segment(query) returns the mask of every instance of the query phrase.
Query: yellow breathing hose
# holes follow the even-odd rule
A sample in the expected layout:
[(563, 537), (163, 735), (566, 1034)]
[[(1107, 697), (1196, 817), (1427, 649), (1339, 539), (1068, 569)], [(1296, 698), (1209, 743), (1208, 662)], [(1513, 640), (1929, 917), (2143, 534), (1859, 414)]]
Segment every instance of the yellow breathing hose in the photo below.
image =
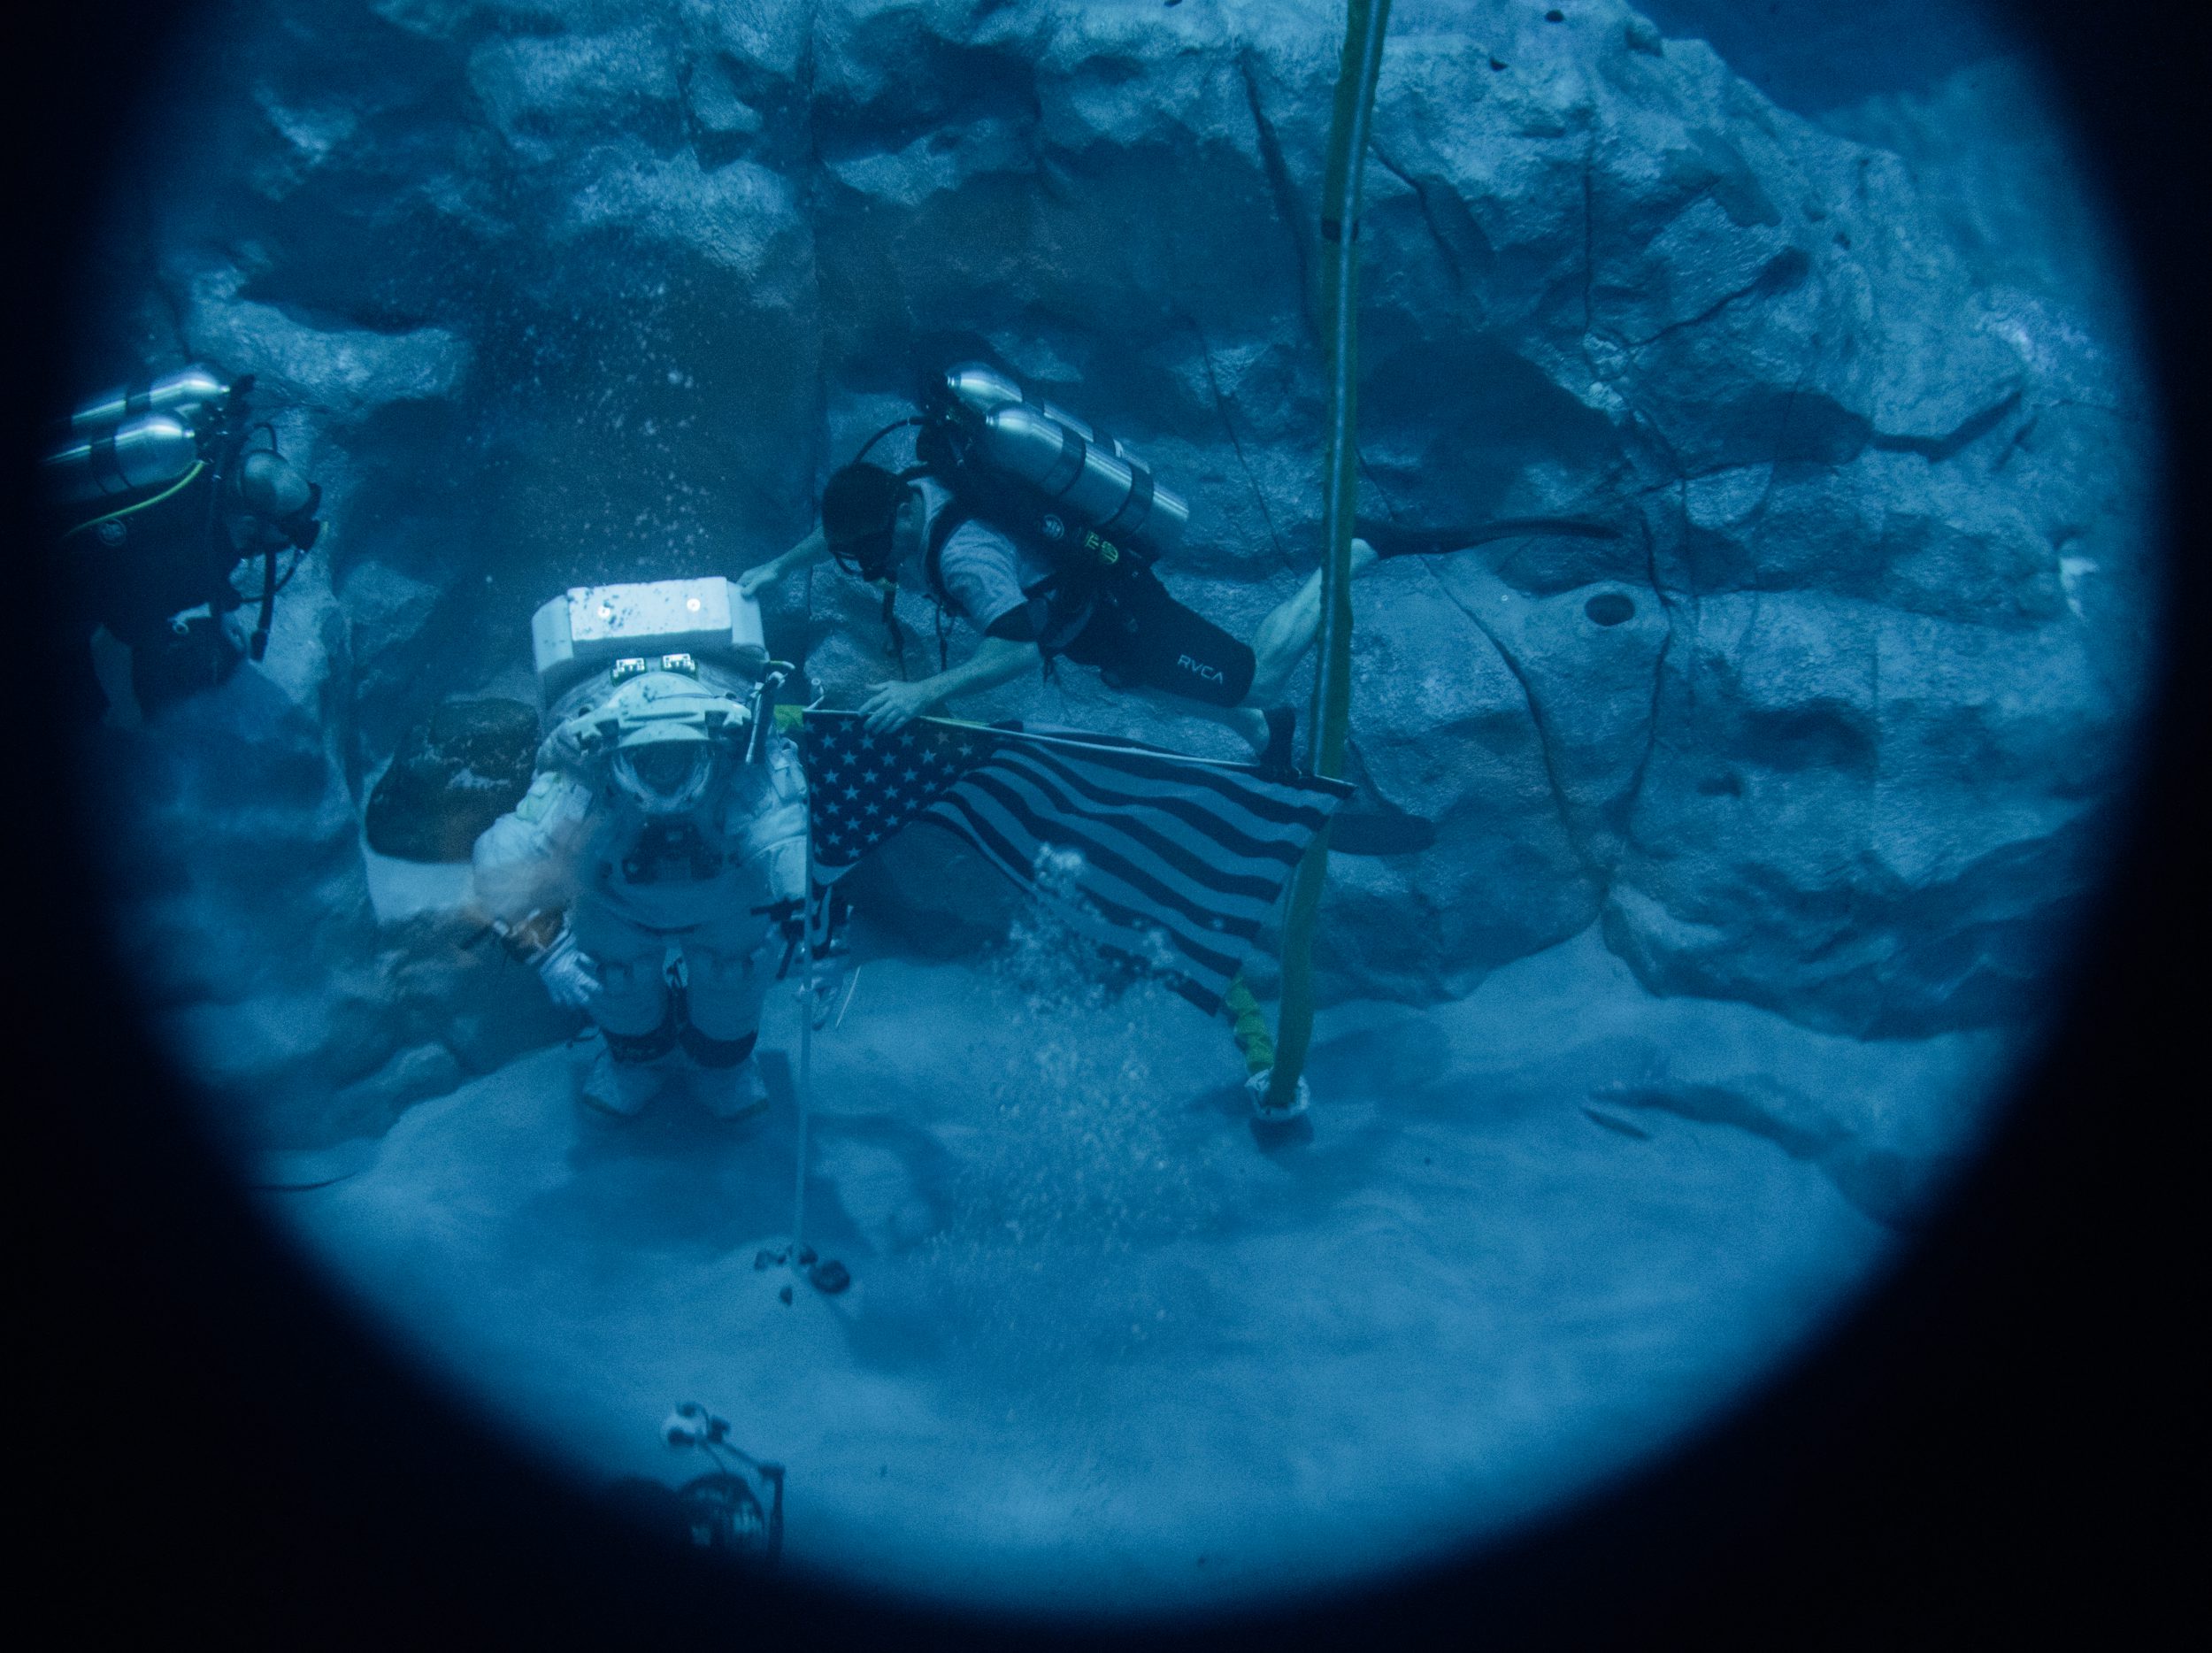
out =
[(172, 486), (150, 498), (88, 520), (65, 531), (60, 537), (65, 539), (104, 523), (119, 519), (160, 504), (188, 486), (206, 467), (204, 460), (196, 460), (190, 469)]

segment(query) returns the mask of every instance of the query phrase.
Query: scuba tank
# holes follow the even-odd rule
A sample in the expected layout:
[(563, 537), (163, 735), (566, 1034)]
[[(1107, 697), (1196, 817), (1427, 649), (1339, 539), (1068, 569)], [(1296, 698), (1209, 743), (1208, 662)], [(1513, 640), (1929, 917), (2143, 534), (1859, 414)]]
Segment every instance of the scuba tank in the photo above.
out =
[[(127, 419), (46, 453), (40, 467), (57, 502), (68, 506), (132, 494), (178, 480), (200, 461), (200, 440), (183, 419), (168, 412), (150, 412)], [(87, 428), (73, 418), (73, 425), (79, 432)]]
[(72, 413), (69, 425), (73, 432), (96, 433), (118, 425), (131, 416), (157, 411), (188, 411), (207, 403), (220, 403), (228, 396), (234, 387), (206, 365), (196, 364), (183, 369), (136, 384), (119, 388), (88, 400)]
[[(1149, 466), (1116, 438), (1025, 389), (1018, 381), (983, 363), (956, 364), (925, 386), (921, 415), (895, 420), (872, 434), (851, 463), (860, 465), (877, 445), (900, 427), (918, 427), (914, 463), (894, 474), (902, 482), (927, 476), (950, 490), (957, 503), (938, 513), (923, 547), (923, 573), (938, 606), (940, 665), (947, 658), (941, 557), (946, 542), (964, 520), (978, 518), (1043, 550), (1056, 569), (1047, 599), (1068, 609), (1094, 601), (1107, 582), (1141, 573), (1179, 542), (1190, 516), (1187, 502), (1157, 483)], [(883, 614), (892, 657), (903, 673), (903, 632), (895, 615), (895, 587), (885, 583)], [(885, 571), (849, 565), (862, 578), (881, 579)]]
[(76, 504), (134, 493), (177, 481), (204, 457), (198, 416), (204, 407), (226, 404), (238, 388), (204, 365), (196, 364), (176, 372), (107, 391), (81, 404), (68, 416), (68, 441), (42, 457), (41, 469), (58, 504)]
[[(229, 379), (204, 365), (197, 364), (95, 396), (73, 410), (60, 441), (42, 457), (40, 469), (53, 504), (73, 521), (58, 537), (87, 557), (90, 576), (119, 590), (101, 599), (136, 631), (153, 611), (185, 610), (204, 602), (214, 619), (241, 605), (229, 575), (240, 561), (257, 555), (263, 565), (263, 588), (249, 654), (258, 660), (265, 650), (276, 595), (291, 576), (276, 566), (280, 548), (303, 556), (319, 536), (320, 488), (298, 473), (277, 450), (274, 429), (250, 424), (251, 374)], [(268, 432), (267, 449), (248, 446), (256, 429)], [(87, 506), (97, 512), (88, 517), (70, 508)]]
[[(276, 450), (272, 429), (269, 449), (248, 449), (251, 374), (227, 381), (206, 366), (196, 365), (142, 383), (112, 390), (87, 401), (69, 415), (67, 438), (42, 456), (40, 467), (57, 505), (104, 503), (174, 484), (179, 487), (201, 466), (211, 471), (218, 511), (242, 511), (302, 552), (311, 548), (322, 525), (314, 519), (322, 490), (296, 472)], [(134, 506), (97, 520), (113, 519), (143, 508)]]
[(1175, 549), (1187, 524), (1190, 507), (1179, 496), (1158, 485), (1150, 468), (1118, 441), (1049, 403), (1032, 396), (1018, 382), (983, 364), (957, 365), (945, 373), (932, 423), (951, 448), (956, 469), (973, 464), (1031, 488), (1060, 510), (1110, 541), (1141, 542), (1156, 554)]

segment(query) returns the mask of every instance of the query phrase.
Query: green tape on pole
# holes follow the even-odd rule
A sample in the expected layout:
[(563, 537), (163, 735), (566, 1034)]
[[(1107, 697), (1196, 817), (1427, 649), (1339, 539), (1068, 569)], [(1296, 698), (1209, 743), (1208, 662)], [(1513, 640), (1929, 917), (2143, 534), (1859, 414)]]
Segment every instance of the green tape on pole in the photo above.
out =
[(1245, 1060), (1248, 1074), (1267, 1071), (1276, 1061), (1275, 1047), (1267, 1029), (1265, 1019), (1249, 987), (1240, 973), (1223, 997), (1223, 1010), (1233, 1024), (1233, 1035)]

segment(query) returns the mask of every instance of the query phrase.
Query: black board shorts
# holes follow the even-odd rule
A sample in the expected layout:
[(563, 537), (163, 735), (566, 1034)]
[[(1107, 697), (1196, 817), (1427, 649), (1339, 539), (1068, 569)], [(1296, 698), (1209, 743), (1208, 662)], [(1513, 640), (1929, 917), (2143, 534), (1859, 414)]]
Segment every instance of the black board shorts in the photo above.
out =
[(1109, 581), (1099, 592), (1091, 616), (1058, 652), (1079, 664), (1094, 666), (1111, 688), (1141, 687), (1225, 708), (1240, 704), (1251, 688), (1256, 660), (1249, 646), (1174, 599), (1149, 570), (1141, 570)]

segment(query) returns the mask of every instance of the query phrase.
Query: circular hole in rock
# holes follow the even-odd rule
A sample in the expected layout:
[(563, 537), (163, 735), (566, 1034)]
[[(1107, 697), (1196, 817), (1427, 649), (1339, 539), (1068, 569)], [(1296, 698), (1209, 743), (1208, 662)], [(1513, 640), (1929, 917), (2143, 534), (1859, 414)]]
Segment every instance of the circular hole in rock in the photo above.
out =
[(1602, 592), (1589, 598), (1585, 606), (1585, 612), (1590, 620), (1601, 627), (1617, 626), (1632, 618), (1635, 612), (1635, 604), (1630, 597), (1619, 592)]

